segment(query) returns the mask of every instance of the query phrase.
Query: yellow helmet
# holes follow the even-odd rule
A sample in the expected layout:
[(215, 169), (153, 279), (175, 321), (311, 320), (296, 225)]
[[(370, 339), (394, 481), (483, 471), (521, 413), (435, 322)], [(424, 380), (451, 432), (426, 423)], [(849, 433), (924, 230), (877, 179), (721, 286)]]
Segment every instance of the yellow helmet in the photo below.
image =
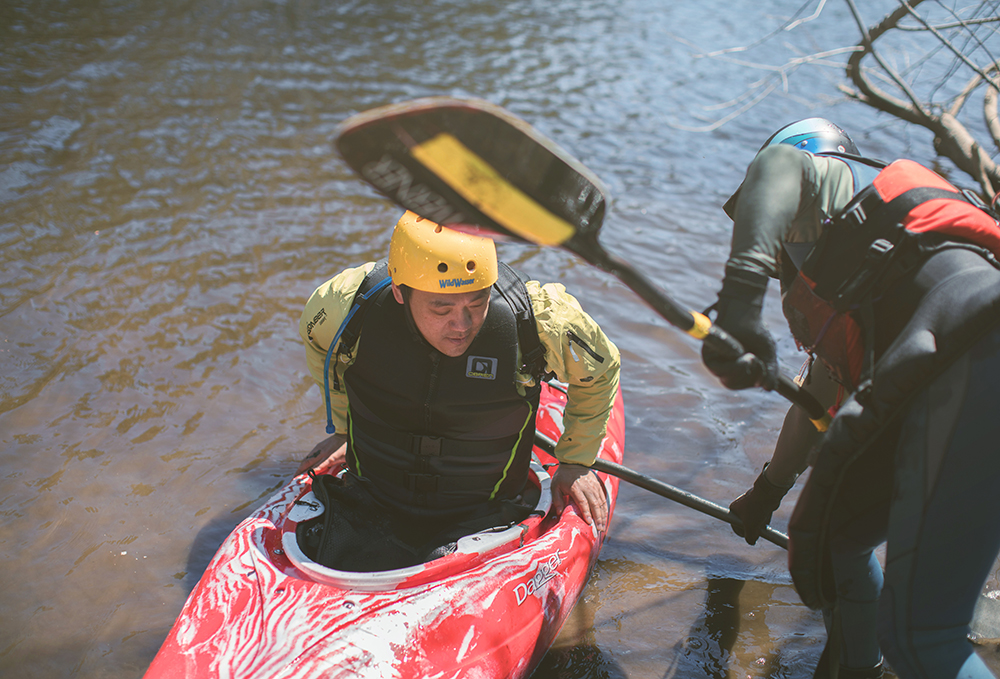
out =
[(482, 290), (494, 284), (498, 278), (498, 266), (495, 245), (492, 239), (463, 233), (443, 227), (408, 210), (398, 221), (391, 238), (388, 262), (390, 274), (394, 285), (405, 285), (418, 290), (430, 292), (458, 293)]

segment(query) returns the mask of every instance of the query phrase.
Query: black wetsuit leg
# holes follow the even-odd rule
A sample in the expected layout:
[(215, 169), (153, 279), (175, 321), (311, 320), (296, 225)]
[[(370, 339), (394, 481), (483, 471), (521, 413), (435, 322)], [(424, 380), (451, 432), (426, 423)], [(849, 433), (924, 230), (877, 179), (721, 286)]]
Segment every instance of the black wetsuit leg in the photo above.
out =
[(908, 412), (897, 453), (894, 497), (890, 515), (885, 584), (880, 603), (880, 641), (887, 660), (901, 678), (912, 679), (989, 679), (994, 676), (977, 656), (967, 638), (974, 605), (1000, 549), (1000, 414), (997, 410), (1000, 392), (1000, 326), (990, 332), (918, 395)]

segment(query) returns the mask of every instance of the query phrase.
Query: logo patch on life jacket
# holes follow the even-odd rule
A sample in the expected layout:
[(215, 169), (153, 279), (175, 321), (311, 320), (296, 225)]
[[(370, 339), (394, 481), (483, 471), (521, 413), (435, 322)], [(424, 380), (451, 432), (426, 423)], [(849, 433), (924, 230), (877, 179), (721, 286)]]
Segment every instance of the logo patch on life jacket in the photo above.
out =
[(466, 377), (478, 379), (485, 379), (492, 380), (496, 379), (498, 359), (494, 358), (477, 356), (470, 356), (468, 360), (467, 367)]

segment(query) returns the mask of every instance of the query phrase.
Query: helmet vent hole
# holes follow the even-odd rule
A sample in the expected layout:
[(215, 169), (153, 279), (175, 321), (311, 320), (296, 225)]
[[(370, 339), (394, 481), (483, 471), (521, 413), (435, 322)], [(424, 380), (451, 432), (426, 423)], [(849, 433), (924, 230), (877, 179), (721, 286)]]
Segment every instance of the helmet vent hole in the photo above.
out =
[(440, 233), (443, 231), (443, 227), (441, 225), (437, 225), (434, 231), (436, 233)]
[(473, 273), (476, 269), (476, 265), (475, 261), (469, 260), (466, 265), (466, 268), (469, 273)]
[(447, 273), (448, 269), (448, 264), (444, 262), (440, 262), (437, 268), (440, 273)]

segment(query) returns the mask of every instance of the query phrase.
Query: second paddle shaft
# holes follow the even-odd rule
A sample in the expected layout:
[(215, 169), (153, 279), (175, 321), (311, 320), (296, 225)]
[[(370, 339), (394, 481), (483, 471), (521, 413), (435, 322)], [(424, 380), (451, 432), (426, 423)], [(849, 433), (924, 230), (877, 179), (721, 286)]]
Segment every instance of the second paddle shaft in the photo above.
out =
[[(742, 528), (743, 522), (728, 509), (710, 501), (650, 477), (641, 474), (621, 465), (598, 458), (591, 467), (596, 470), (610, 474), (644, 489), (672, 500), (708, 515)], [(760, 533), (761, 537), (784, 549), (788, 549), (788, 536), (768, 526), (764, 526)]]
[[(613, 462), (597, 458), (591, 466), (592, 469), (603, 472), (712, 517), (739, 527), (743, 525), (741, 520), (728, 509), (708, 500)], [(788, 536), (768, 526), (761, 529), (761, 537), (784, 549), (788, 549)], [(535, 443), (552, 455), (557, 443), (540, 431), (535, 431)]]

